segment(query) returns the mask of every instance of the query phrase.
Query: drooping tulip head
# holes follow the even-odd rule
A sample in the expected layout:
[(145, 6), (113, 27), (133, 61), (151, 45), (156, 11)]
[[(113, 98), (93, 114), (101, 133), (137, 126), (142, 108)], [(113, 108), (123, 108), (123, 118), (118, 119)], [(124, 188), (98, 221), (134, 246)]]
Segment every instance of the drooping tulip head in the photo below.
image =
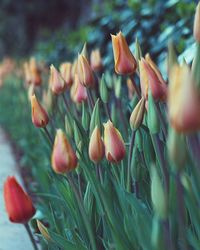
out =
[(113, 50), (115, 65), (115, 69), (116, 73), (124, 75), (128, 75), (132, 74), (136, 71), (137, 65), (137, 63), (134, 57), (129, 48), (125, 38), (122, 33), (123, 32), (120, 32), (116, 35), (111, 35), (112, 39)]
[(78, 57), (77, 69), (77, 73), (81, 84), (85, 86), (86, 87), (90, 87), (94, 86), (94, 78), (92, 70), (88, 62), (88, 61), (84, 55), (80, 54)]
[(32, 116), (32, 120), (33, 124), (37, 127), (46, 127), (47, 123), (48, 125), (49, 119), (48, 115), (46, 111), (38, 101), (35, 95), (36, 94), (32, 95), (31, 100)]
[(101, 137), (101, 133), (99, 128), (96, 126), (91, 135), (89, 146), (89, 151), (88, 149), (89, 154), (89, 158), (94, 162), (98, 162), (103, 159), (105, 151), (104, 149), (104, 145), (103, 141)]
[(52, 160), (52, 167), (55, 172), (61, 174), (66, 173), (76, 168), (77, 164), (77, 158), (75, 153), (71, 145), (67, 139), (64, 133), (61, 129), (58, 129), (56, 135), (53, 147), (51, 162)]
[(35, 209), (32, 202), (30, 197), (28, 195), (23, 189), (14, 177), (8, 177), (4, 185), (4, 199), (7, 213), (11, 222), (16, 223), (26, 223), (32, 218), (35, 213)]
[(116, 163), (120, 162), (125, 156), (125, 145), (122, 137), (119, 131), (114, 127), (112, 122), (109, 120), (108, 122), (104, 124), (104, 137), (105, 153), (107, 160), (111, 162)]

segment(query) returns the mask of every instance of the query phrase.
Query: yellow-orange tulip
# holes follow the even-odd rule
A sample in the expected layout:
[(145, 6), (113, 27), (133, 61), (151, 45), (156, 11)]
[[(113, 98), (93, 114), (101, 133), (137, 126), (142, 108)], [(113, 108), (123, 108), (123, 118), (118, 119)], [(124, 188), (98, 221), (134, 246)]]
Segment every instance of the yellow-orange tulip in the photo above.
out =
[(95, 49), (97, 50), (93, 50), (91, 53), (90, 58), (90, 63), (92, 70), (96, 72), (100, 71), (103, 67), (101, 56), (99, 49)]
[(88, 149), (89, 154), (89, 158), (94, 162), (98, 162), (103, 159), (105, 151), (104, 150), (104, 145), (103, 141), (101, 137), (100, 129), (96, 126), (91, 135), (89, 146), (89, 151)]
[(87, 99), (87, 92), (86, 87), (83, 86), (80, 82), (79, 78), (77, 74), (75, 74), (74, 84), (73, 84), (71, 88), (70, 95), (72, 99), (75, 103), (81, 103), (82, 101), (86, 101)]
[(167, 86), (160, 72), (157, 67), (151, 59), (149, 55), (148, 55), (144, 58), (146, 59), (142, 58), (139, 62), (140, 76), (140, 82), (142, 94), (145, 99), (147, 99), (148, 95), (148, 91), (150, 87), (153, 96), (156, 101), (158, 100), (162, 101), (166, 100), (167, 96)]
[(71, 86), (73, 82), (72, 73), (72, 64), (68, 62), (64, 63), (63, 62), (60, 66), (60, 72), (62, 77), (66, 83), (67, 87), (70, 87)]
[(125, 145), (122, 137), (119, 131), (114, 127), (112, 122), (109, 120), (108, 122), (104, 124), (104, 137), (105, 153), (107, 160), (111, 162), (116, 163), (122, 160), (125, 156)]
[(191, 71), (187, 65), (180, 66), (175, 64), (170, 72), (170, 74), (169, 81), (170, 79), (168, 101), (169, 117), (172, 127), (178, 132), (183, 132), (183, 133), (199, 131), (200, 127), (200, 96), (198, 96), (198, 92), (195, 90), (195, 86)]
[(56, 68), (52, 65), (50, 67), (50, 85), (51, 89), (54, 94), (58, 95), (64, 92), (67, 86), (66, 82), (64, 80), (61, 75)]
[(66, 137), (64, 133), (61, 129), (58, 129), (56, 135), (53, 148), (52, 155), (52, 167), (55, 172), (61, 174), (66, 173), (76, 168), (77, 164), (77, 158), (75, 153), (72, 147)]
[(120, 32), (116, 35), (111, 35), (112, 39), (113, 52), (114, 56), (115, 66), (115, 71), (119, 74), (132, 74), (136, 71), (137, 65), (137, 63), (134, 57), (129, 48), (125, 38), (122, 33), (123, 32)]
[(84, 55), (80, 54), (78, 57), (77, 69), (77, 73), (81, 84), (87, 87), (92, 87), (94, 84), (94, 78), (91, 67), (90, 66), (87, 59), (86, 59)]
[(194, 21), (193, 34), (195, 39), (199, 44), (200, 42), (200, 2), (199, 2), (196, 8), (196, 11)]
[(37, 127), (46, 127), (47, 123), (48, 125), (49, 119), (48, 115), (46, 111), (38, 101), (35, 95), (34, 94), (31, 98), (32, 115), (32, 120), (33, 124)]

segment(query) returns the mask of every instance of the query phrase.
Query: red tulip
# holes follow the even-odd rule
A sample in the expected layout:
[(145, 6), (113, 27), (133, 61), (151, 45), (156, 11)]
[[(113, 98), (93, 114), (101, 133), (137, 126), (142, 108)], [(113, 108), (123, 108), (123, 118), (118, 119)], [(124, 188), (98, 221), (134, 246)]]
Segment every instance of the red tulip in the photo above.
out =
[(35, 213), (35, 209), (32, 203), (31, 199), (28, 195), (22, 188), (14, 177), (8, 177), (4, 185), (4, 196), (5, 204), (8, 215), (11, 222), (16, 223), (26, 223), (32, 218)]

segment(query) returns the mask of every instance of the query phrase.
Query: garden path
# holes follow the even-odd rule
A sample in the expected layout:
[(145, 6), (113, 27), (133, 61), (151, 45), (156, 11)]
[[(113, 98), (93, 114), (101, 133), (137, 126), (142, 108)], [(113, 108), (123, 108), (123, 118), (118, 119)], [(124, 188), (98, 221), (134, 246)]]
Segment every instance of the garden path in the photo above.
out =
[(14, 155), (13, 155), (11, 147), (2, 129), (0, 127), (0, 250), (33, 250), (33, 248), (24, 227), (20, 224), (11, 223), (8, 219), (8, 217), (6, 213), (5, 208), (3, 196), (3, 184), (7, 177), (12, 175), (16, 176), (17, 180), (22, 184), (17, 168)]

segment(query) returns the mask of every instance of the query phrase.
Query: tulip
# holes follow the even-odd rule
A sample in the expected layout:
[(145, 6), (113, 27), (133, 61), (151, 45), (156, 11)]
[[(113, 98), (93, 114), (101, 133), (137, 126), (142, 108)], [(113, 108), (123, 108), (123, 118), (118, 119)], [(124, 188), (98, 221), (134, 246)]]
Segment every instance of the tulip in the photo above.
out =
[(88, 61), (84, 55), (80, 54), (78, 57), (77, 69), (77, 73), (81, 84), (85, 86), (86, 87), (92, 87), (94, 84), (94, 78), (91, 67), (90, 66), (88, 62)]
[(194, 21), (193, 34), (195, 39), (199, 44), (200, 42), (200, 2), (199, 2), (196, 8), (196, 11)]
[(170, 73), (169, 82), (170, 82), (169, 87), (168, 107), (169, 111), (169, 118), (172, 126), (177, 132), (181, 132), (185, 133), (198, 131), (200, 128), (200, 97), (197, 92), (195, 88), (195, 84), (190, 70), (187, 65), (180, 66), (175, 64)]
[(149, 55), (146, 55), (145, 59), (143, 58), (139, 61), (140, 77), (140, 81), (142, 93), (142, 94), (146, 100), (148, 96), (148, 89), (150, 88), (155, 101), (165, 101), (167, 96), (167, 86), (165, 82), (162, 77), (162, 76), (157, 67), (151, 59)]
[(87, 92), (86, 87), (85, 87), (80, 83), (78, 75), (76, 73), (75, 77), (74, 81), (75, 81), (73, 85), (72, 86), (70, 94), (72, 99), (75, 103), (80, 103), (87, 100)]
[(61, 174), (66, 173), (76, 168), (77, 164), (77, 158), (75, 153), (72, 147), (68, 141), (64, 133), (61, 129), (58, 129), (56, 133), (56, 135), (53, 147), (52, 156), (51, 158), (53, 170), (57, 173)]
[(32, 203), (31, 199), (28, 195), (19, 184), (15, 178), (16, 177), (8, 177), (4, 185), (4, 198), (5, 202), (6, 210), (8, 214), (10, 221), (14, 223), (26, 223), (32, 218), (35, 213), (35, 209)]
[(30, 61), (30, 67), (29, 65), (30, 69), (31, 79), (31, 83), (32, 83), (37, 86), (40, 86), (42, 82), (41, 73), (37, 65), (35, 58), (31, 58)]
[(50, 67), (50, 83), (51, 89), (54, 94), (58, 95), (64, 92), (67, 86), (66, 82), (64, 80), (61, 75), (56, 68), (52, 65)]
[(103, 141), (101, 137), (100, 129), (96, 126), (92, 133), (90, 140), (89, 147), (89, 158), (94, 162), (98, 162), (103, 159), (104, 155), (104, 145)]
[(134, 57), (129, 48), (124, 36), (123, 36), (122, 32), (120, 32), (116, 35), (111, 35), (112, 39), (113, 50), (115, 65), (115, 71), (119, 74), (132, 74), (136, 71), (137, 65), (137, 63)]
[(135, 107), (130, 117), (130, 122), (131, 128), (135, 130), (139, 128), (141, 125), (142, 124), (145, 111), (145, 99), (142, 97), (141, 99)]
[(93, 71), (97, 72), (101, 70), (103, 66), (101, 57), (99, 49), (95, 49), (97, 50), (93, 50), (91, 53), (90, 58), (90, 64)]
[(38, 101), (35, 95), (35, 93), (31, 98), (32, 115), (32, 120), (33, 124), (37, 127), (46, 127), (47, 123), (48, 125), (49, 119), (48, 115), (46, 111)]
[(72, 73), (72, 64), (68, 62), (64, 63), (63, 62), (60, 66), (60, 72), (62, 77), (66, 83), (67, 87), (70, 87), (71, 86), (73, 82)]
[(116, 163), (120, 162), (125, 156), (125, 145), (122, 137), (119, 131), (114, 127), (112, 122), (109, 120), (108, 122), (104, 124), (104, 138), (105, 152), (107, 160), (111, 162)]

